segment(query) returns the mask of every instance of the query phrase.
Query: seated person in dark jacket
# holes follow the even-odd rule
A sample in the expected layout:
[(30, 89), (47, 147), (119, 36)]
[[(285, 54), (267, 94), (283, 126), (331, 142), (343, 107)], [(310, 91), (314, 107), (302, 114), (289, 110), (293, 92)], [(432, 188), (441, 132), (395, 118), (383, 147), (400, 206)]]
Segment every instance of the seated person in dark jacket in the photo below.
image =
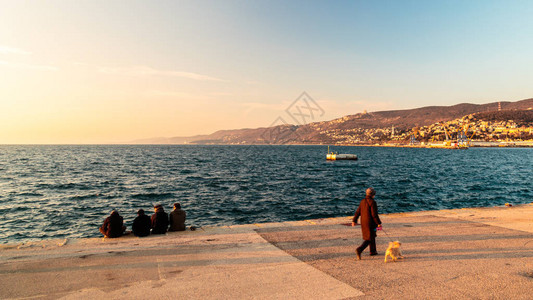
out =
[(167, 230), (169, 222), (169, 218), (167, 213), (163, 209), (162, 205), (159, 204), (154, 206), (155, 213), (151, 216), (151, 222), (152, 234), (165, 234)]
[(169, 231), (182, 231), (186, 230), (185, 222), (186, 218), (186, 213), (185, 211), (181, 209), (181, 204), (179, 203), (175, 203), (174, 205), (174, 209), (170, 214), (170, 226)]
[(103, 224), (99, 229), (99, 230), (105, 237), (112, 238), (116, 238), (122, 236), (126, 228), (123, 224), (123, 219), (116, 210), (113, 210), (110, 215), (110, 216), (105, 219)]
[(145, 213), (143, 209), (139, 209), (137, 213), (139, 215), (134, 219), (132, 227), (132, 231), (134, 235), (140, 237), (144, 237), (150, 235), (151, 224), (151, 220), (149, 216), (145, 215)]

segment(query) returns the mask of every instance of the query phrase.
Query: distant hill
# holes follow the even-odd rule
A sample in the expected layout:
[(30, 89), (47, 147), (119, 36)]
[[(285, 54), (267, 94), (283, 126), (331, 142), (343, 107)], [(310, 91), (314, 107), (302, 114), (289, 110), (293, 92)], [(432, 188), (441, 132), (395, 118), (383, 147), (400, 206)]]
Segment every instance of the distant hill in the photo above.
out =
[[(498, 102), (486, 104), (472, 104), (466, 103), (449, 106), (431, 106), (406, 110), (383, 111), (371, 113), (367, 116), (359, 114), (348, 116), (348, 119), (340, 126), (346, 128), (350, 127), (369, 128), (381, 128), (394, 126), (399, 129), (409, 129), (413, 127), (428, 125), (434, 123), (452, 120), (470, 114), (481, 112), (498, 111)], [(502, 110), (527, 109), (533, 107), (533, 98), (514, 102), (500, 102)]]
[(187, 144), (199, 140), (206, 138), (211, 135), (196, 135), (198, 136), (182, 137), (172, 137), (168, 138), (164, 137), (150, 138), (134, 140), (127, 143), (128, 144)]
[[(496, 102), (485, 104), (474, 104), (464, 103), (451, 106), (431, 106), (413, 109), (402, 110), (382, 111), (349, 115), (329, 121), (317, 122), (301, 125), (282, 125), (266, 128), (227, 130), (221, 130), (209, 135), (203, 135), (188, 137), (180, 137), (149, 139), (135, 141), (132, 143), (177, 144), (191, 143), (196, 144), (319, 144), (334, 143), (344, 139), (350, 140), (350, 135), (357, 136), (364, 136), (364, 130), (373, 129), (379, 129), (385, 134), (391, 134), (387, 131), (394, 126), (395, 130), (405, 131), (414, 127), (427, 126), (431, 124), (453, 120), (468, 115), (478, 113), (486, 113), (488, 118), (492, 112), (498, 111), (498, 106), (501, 105), (501, 109), (506, 111), (513, 110), (527, 110), (533, 108), (533, 98), (514, 102)], [(504, 118), (512, 115), (494, 114), (494, 118)]]
[(490, 122), (513, 121), (519, 125), (528, 125), (533, 123), (533, 108), (528, 110), (507, 110), (486, 112), (482, 112), (478, 113), (473, 116), (475, 120), (481, 120)]

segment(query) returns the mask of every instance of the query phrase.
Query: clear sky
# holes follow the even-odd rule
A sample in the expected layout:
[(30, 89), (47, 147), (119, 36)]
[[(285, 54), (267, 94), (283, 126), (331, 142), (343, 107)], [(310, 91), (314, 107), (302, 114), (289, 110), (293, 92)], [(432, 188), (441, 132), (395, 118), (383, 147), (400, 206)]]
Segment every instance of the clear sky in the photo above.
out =
[(305, 90), (325, 111), (320, 120), (327, 120), (358, 112), (410, 108), (433, 105), (451, 105), (464, 102), (479, 103), (498, 101), (514, 101), (533, 97), (533, 1), (222, 1), (70, 1), (0, 1), (0, 143), (115, 143), (144, 138), (182, 136), (211, 133), (220, 129), (267, 127)]

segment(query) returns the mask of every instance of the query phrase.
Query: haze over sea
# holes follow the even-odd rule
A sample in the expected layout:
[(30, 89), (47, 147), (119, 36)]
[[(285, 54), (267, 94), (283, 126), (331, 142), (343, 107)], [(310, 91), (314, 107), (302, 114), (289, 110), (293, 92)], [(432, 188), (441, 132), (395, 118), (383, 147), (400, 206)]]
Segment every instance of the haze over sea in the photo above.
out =
[(325, 161), (327, 146), (217, 146), (161, 145), (2, 145), (0, 151), (0, 239), (4, 243), (56, 238), (99, 237), (98, 228), (112, 209), (118, 209), (129, 229), (138, 209), (143, 208), (151, 215), (153, 203), (162, 203), (168, 213), (173, 202), (181, 202), (188, 215), (187, 225), (225, 225), (309, 219), (352, 215), (367, 187), (372, 186), (377, 190), (377, 199), (380, 213), (387, 213), (469, 207), (483, 207), (532, 202), (533, 195), (533, 149), (516, 149), (472, 148), (464, 151), (441, 149), (363, 147), (334, 147), (340, 153), (351, 153), (359, 155), (359, 161)]

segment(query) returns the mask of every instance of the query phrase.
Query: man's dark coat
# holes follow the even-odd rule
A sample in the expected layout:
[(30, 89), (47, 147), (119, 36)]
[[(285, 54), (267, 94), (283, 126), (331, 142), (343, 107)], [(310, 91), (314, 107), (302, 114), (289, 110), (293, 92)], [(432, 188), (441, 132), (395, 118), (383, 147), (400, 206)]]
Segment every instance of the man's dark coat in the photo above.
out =
[(376, 236), (376, 231), (377, 225), (382, 223), (379, 219), (377, 205), (373, 198), (367, 197), (361, 201), (359, 206), (353, 218), (353, 222), (357, 223), (358, 218), (361, 217), (361, 228), (362, 232), (363, 240), (371, 240), (371, 238)]
[(186, 213), (184, 210), (180, 209), (176, 209), (171, 212), (169, 217), (170, 225), (169, 231), (182, 231), (186, 230), (185, 222), (186, 220)]
[(151, 219), (148, 215), (142, 214), (135, 218), (133, 222), (132, 229), (133, 233), (135, 236), (142, 237), (150, 235), (151, 223)]
[(118, 213), (114, 211), (110, 216), (105, 219), (103, 224), (100, 230), (104, 235), (110, 238), (116, 238), (122, 236), (124, 230), (123, 225), (123, 217), (121, 217)]
[(151, 220), (152, 234), (165, 234), (167, 231), (169, 223), (169, 218), (167, 213), (162, 209), (159, 209), (151, 216)]

